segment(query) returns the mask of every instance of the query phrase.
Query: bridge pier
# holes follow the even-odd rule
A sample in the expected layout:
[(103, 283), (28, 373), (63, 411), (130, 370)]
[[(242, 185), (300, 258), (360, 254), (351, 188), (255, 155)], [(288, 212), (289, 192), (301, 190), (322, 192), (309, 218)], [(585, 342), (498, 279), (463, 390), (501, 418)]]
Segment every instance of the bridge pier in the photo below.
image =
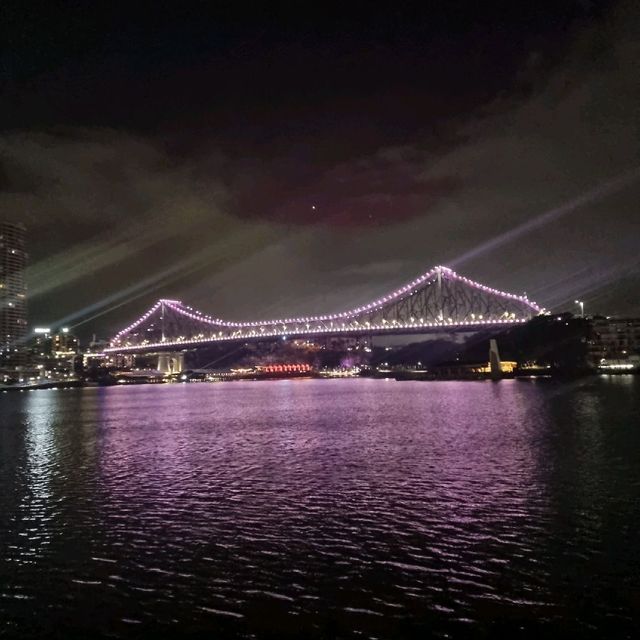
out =
[(185, 363), (184, 360), (184, 353), (180, 352), (172, 353), (168, 352), (158, 354), (158, 361), (157, 370), (163, 373), (168, 374), (180, 373), (184, 368)]

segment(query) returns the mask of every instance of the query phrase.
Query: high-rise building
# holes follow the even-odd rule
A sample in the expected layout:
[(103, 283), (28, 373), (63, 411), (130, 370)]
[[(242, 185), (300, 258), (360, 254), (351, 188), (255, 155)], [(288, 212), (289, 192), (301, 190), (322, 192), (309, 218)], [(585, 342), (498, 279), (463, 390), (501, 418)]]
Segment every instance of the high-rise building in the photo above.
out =
[(26, 231), (24, 226), (18, 223), (0, 222), (0, 369), (14, 369), (23, 364), (24, 344), (27, 333), (27, 308), (25, 274), (27, 255), (25, 251), (25, 239)]

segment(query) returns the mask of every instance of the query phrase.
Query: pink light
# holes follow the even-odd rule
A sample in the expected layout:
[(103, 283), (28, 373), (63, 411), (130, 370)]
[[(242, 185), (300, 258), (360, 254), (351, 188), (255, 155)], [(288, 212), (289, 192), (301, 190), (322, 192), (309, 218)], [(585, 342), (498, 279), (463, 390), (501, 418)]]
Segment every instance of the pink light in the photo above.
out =
[[(352, 318), (366, 311), (379, 308), (387, 302), (391, 302), (406, 293), (411, 292), (421, 283), (438, 274), (449, 279), (461, 281), (470, 286), (489, 293), (511, 300), (518, 300), (537, 313), (543, 311), (537, 304), (529, 300), (524, 296), (517, 296), (513, 294), (497, 290), (459, 275), (447, 267), (439, 266), (431, 269), (421, 276), (392, 293), (364, 306), (336, 314), (278, 320), (242, 322), (231, 322), (209, 316), (182, 304), (180, 300), (161, 299), (143, 315), (127, 327), (116, 334), (111, 343), (117, 343), (121, 337), (137, 327), (154, 313), (160, 306), (165, 305), (173, 311), (191, 319), (211, 325), (222, 327), (242, 329), (248, 327), (272, 327), (276, 325), (331, 321), (341, 318)], [(261, 335), (273, 335), (268, 332)]]

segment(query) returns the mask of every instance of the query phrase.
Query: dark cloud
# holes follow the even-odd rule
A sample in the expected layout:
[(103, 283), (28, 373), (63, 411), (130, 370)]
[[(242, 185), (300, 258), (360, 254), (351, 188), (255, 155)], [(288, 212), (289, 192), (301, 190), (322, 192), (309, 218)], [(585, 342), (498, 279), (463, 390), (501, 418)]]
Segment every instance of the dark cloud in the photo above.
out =
[[(106, 307), (130, 295), (144, 294), (197, 272), (205, 267), (220, 268), (240, 257), (240, 247), (248, 249), (253, 242), (266, 243), (273, 235), (258, 224), (249, 228), (225, 212), (226, 190), (216, 179), (210, 176), (205, 180), (189, 162), (173, 162), (151, 141), (106, 130), (68, 130), (57, 134), (8, 134), (0, 137), (0, 152), (9, 186), (0, 197), (0, 208), (28, 225), (32, 259), (28, 274), (32, 304), (50, 319), (74, 315), (103, 301)], [(234, 245), (238, 254), (229, 251)]]
[[(256, 172), (243, 176), (243, 184), (235, 186), (238, 197), (234, 207), (239, 215), (294, 225), (325, 225), (338, 228), (362, 228), (397, 224), (412, 217), (424, 215), (441, 200), (452, 196), (460, 186), (456, 177), (447, 175), (428, 178), (423, 177), (427, 154), (414, 147), (382, 149), (374, 155), (338, 164), (323, 171), (315, 171), (298, 176), (294, 186), (288, 186), (294, 168), (275, 176), (273, 171)], [(288, 193), (287, 200), (282, 200), (282, 193)]]
[[(61, 107), (74, 93), (62, 90), (52, 123), (29, 101), (61, 76), (65, 88), (78, 77), (59, 66), (54, 70), (34, 69), (34, 80), (20, 99), (30, 102), (25, 118), (42, 124), (29, 127), (15, 107), (15, 80), (11, 94), (13, 126), (0, 136), (0, 209), (6, 217), (21, 219), (29, 226), (32, 262), (29, 273), (32, 318), (39, 323), (67, 317), (105, 333), (162, 295), (180, 298), (215, 315), (237, 319), (334, 310), (362, 302), (436, 264), (450, 264), (473, 277), (515, 292), (524, 290), (545, 307), (566, 308), (576, 297), (585, 298), (591, 310), (638, 314), (640, 182), (634, 178), (639, 162), (638, 7), (626, 2), (569, 24), (561, 20), (522, 47), (502, 39), (495, 49), (468, 29), (451, 42), (487, 46), (486, 59), (511, 47), (510, 71), (492, 75), (482, 64), (468, 66), (468, 85), (456, 65), (470, 57), (452, 53), (451, 86), (441, 78), (447, 74), (446, 56), (423, 57), (409, 35), (404, 58), (400, 42), (379, 41), (391, 60), (382, 65), (383, 56), (345, 51), (327, 57), (337, 68), (336, 86), (311, 64), (317, 40), (265, 50), (266, 62), (282, 66), (282, 56), (303, 52), (277, 78), (267, 66), (263, 74), (278, 80), (270, 89), (260, 75), (254, 45), (245, 46), (246, 61), (228, 63), (238, 75), (236, 93), (202, 92), (204, 61), (190, 75), (179, 56), (167, 70), (181, 88), (151, 108), (158, 87), (168, 88), (156, 70), (145, 87), (148, 97), (129, 92), (127, 75), (141, 70), (139, 64), (124, 70), (114, 85), (94, 73), (85, 88), (92, 100), (103, 91), (120, 89), (138, 115), (130, 121), (118, 120), (110, 106), (95, 110), (94, 124), (83, 110), (82, 127), (57, 124)], [(372, 95), (377, 61), (384, 80), (403, 64), (422, 64), (403, 72)], [(304, 78), (281, 98), (282, 83), (304, 71)], [(108, 57), (92, 66), (80, 56), (85, 69), (112, 68)], [(147, 108), (152, 126), (140, 126), (140, 110)], [(261, 93), (241, 108), (244, 91)], [(476, 88), (484, 77), (491, 88), (486, 94)], [(431, 33), (429, 52), (441, 41)], [(514, 34), (530, 33), (521, 24)], [(349, 77), (356, 89), (345, 89)], [(313, 92), (313, 81), (324, 85)]]

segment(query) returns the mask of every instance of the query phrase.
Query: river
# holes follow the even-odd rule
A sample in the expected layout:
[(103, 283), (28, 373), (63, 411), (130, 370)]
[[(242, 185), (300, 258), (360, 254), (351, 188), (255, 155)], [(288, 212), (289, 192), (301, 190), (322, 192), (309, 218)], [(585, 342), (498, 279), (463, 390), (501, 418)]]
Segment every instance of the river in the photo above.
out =
[(535, 380), (412, 382), (360, 379), (155, 385), (15, 392), (0, 394), (0, 638), (60, 637), (360, 638), (459, 637), (637, 637), (640, 632), (640, 376), (602, 377), (573, 381)]

